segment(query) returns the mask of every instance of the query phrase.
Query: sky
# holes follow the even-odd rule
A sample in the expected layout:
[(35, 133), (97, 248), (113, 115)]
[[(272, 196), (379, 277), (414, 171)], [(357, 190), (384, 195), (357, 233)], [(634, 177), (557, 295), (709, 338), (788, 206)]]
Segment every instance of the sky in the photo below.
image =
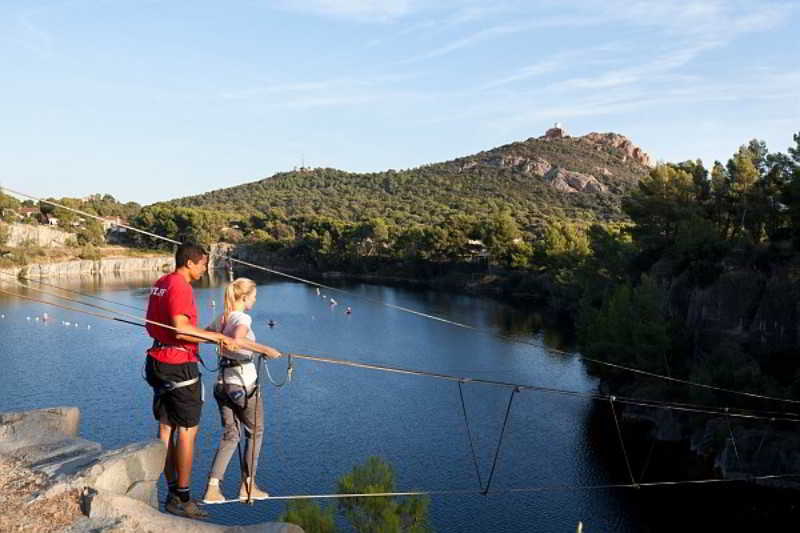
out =
[(147, 204), (255, 181), (302, 165), (365, 172), (409, 168), (459, 157), (542, 134), (557, 121), (572, 135), (611, 131), (623, 134), (660, 161), (727, 160), (739, 146), (754, 138), (763, 139), (771, 151), (785, 151), (800, 128), (800, 1), (770, 0), (579, 0), (213, 0), (0, 0), (0, 185), (39, 197), (77, 197), (106, 192), (119, 200)]

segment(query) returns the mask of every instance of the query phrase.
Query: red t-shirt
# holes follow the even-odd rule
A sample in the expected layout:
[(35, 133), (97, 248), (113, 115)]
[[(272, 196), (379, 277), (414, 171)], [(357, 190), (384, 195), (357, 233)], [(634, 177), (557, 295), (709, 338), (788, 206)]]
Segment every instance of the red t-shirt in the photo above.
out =
[[(146, 316), (147, 319), (164, 324), (172, 325), (174, 315), (186, 315), (192, 325), (196, 327), (197, 319), (196, 305), (191, 285), (178, 273), (174, 272), (160, 277), (151, 289)], [(147, 323), (146, 328), (150, 336), (162, 343), (169, 346), (150, 350), (149, 355), (159, 361), (170, 364), (180, 364), (190, 362), (196, 362), (197, 344), (176, 339), (177, 334), (174, 330)]]

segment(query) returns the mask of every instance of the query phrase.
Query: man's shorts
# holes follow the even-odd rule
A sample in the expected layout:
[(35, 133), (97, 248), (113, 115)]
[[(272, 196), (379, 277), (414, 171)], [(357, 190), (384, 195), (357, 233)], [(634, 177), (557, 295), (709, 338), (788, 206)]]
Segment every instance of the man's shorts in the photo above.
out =
[(200, 376), (197, 363), (170, 364), (161, 362), (148, 356), (146, 362), (146, 380), (154, 388), (153, 409), (153, 414), (156, 420), (162, 423), (168, 423), (175, 426), (190, 428), (198, 425), (200, 420), (203, 401), (202, 380), (190, 385), (170, 390), (165, 390), (160, 386), (165, 381), (178, 383)]

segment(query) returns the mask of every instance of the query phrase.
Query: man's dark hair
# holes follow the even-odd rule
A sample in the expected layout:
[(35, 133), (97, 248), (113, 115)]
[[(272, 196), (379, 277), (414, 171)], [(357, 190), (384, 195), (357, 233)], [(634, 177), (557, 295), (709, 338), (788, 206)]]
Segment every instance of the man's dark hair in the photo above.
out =
[(198, 263), (202, 258), (208, 254), (204, 248), (200, 245), (195, 243), (188, 242), (180, 245), (176, 251), (175, 258), (176, 268), (187, 266), (189, 260)]

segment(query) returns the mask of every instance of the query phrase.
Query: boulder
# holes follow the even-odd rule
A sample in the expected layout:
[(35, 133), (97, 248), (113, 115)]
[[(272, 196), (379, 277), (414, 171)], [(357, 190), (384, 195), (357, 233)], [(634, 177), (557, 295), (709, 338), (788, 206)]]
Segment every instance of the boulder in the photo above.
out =
[(545, 174), (544, 179), (554, 188), (559, 191), (569, 193), (585, 192), (596, 193), (603, 193), (607, 192), (607, 187), (598, 181), (594, 176), (566, 170), (562, 168), (555, 167)]
[(97, 454), (78, 468), (61, 470), (54, 473), (56, 482), (41, 496), (49, 497), (66, 490), (88, 486), (114, 494), (127, 496), (157, 508), (157, 484), (164, 466), (166, 455), (166, 448), (159, 439), (127, 445), (121, 448)]

